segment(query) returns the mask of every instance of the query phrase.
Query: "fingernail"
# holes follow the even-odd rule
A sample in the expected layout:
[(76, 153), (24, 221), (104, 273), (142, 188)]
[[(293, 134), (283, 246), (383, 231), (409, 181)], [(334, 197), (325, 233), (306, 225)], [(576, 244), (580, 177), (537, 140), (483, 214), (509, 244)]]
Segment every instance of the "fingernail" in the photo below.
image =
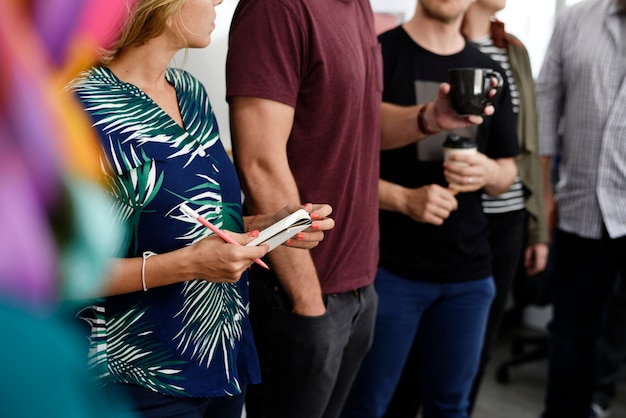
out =
[(297, 236), (297, 240), (303, 240), (305, 237), (304, 233), (298, 233)]
[(293, 240), (292, 239), (288, 239), (286, 242), (287, 245), (291, 245), (293, 244)]
[(319, 218), (319, 215), (316, 213), (312, 213), (311, 216), (312, 219), (315, 220)]
[(249, 234), (252, 237), (257, 237), (259, 234), (259, 230), (252, 230), (254, 231), (250, 231)]
[(319, 224), (317, 222), (313, 222), (311, 226), (312, 229), (317, 229), (319, 228)]

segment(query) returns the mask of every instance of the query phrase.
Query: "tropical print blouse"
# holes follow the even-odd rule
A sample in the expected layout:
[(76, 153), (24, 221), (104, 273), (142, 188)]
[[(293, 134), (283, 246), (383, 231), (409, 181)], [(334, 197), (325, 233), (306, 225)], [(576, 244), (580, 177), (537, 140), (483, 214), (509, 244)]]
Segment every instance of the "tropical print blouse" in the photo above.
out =
[[(184, 130), (138, 87), (120, 80), (106, 67), (96, 67), (78, 78), (71, 86), (91, 118), (102, 145), (102, 166), (106, 184), (115, 202), (111, 210), (127, 227), (127, 236), (114, 256), (139, 257), (146, 251), (165, 253), (191, 244), (212, 233), (181, 213), (178, 206), (184, 202), (220, 228), (239, 232), (243, 230), (240, 187), (235, 170), (220, 140), (216, 121), (207, 94), (200, 82), (183, 70), (167, 69), (166, 79), (176, 89)], [(114, 382), (136, 384), (167, 395), (183, 397), (212, 397), (240, 393), (243, 385), (259, 382), (259, 368), (248, 318), (248, 299), (247, 280), (245, 276), (237, 283), (213, 283), (197, 280), (97, 300), (78, 314), (90, 327), (89, 363), (102, 383)]]

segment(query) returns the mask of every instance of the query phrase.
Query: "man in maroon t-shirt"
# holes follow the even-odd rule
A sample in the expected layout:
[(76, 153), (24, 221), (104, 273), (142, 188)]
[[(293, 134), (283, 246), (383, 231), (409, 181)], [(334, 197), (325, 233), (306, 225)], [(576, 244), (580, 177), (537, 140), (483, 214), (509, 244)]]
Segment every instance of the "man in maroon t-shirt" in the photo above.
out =
[[(360, 363), (371, 342), (377, 298), (373, 285), (378, 259), (378, 192), (382, 79), (380, 50), (375, 33), (369, 0), (262, 0), (240, 0), (232, 22), (227, 63), (227, 95), (230, 105), (234, 156), (243, 184), (246, 209), (251, 213), (263, 213), (284, 206), (285, 202), (328, 202), (334, 209), (335, 228), (326, 234), (324, 242), (306, 254), (283, 245), (268, 255), (271, 272), (254, 270), (250, 280), (251, 305), (250, 314), (262, 368), (262, 384), (248, 387), (247, 417), (317, 418), (338, 416)], [(414, 141), (426, 135), (417, 129), (416, 116), (423, 107), (422, 127), (451, 129), (482, 121), (480, 117), (460, 118), (453, 113), (446, 98), (447, 88), (443, 87), (437, 102), (433, 105), (398, 108), (392, 136), (383, 134), (383, 146), (400, 141)]]

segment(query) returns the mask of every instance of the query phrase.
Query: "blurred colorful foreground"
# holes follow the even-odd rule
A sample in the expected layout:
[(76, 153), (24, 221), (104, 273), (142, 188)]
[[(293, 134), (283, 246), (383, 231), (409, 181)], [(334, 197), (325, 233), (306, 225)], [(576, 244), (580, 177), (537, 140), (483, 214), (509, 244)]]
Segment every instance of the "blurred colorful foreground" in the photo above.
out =
[(2, 417), (126, 418), (135, 417), (122, 398), (109, 403), (103, 393), (91, 384), (93, 377), (87, 372), (85, 338), (79, 335), (77, 325), (65, 315), (73, 311), (68, 299), (89, 297), (99, 288), (105, 274), (108, 249), (117, 238), (120, 228), (113, 228), (104, 208), (108, 207), (107, 196), (98, 182), (99, 163), (95, 140), (88, 121), (72, 97), (63, 92), (63, 85), (94, 60), (98, 46), (105, 46), (122, 16), (122, 0), (0, 0), (0, 336), (0, 367), (7, 381), (0, 393)]
[(105, 212), (107, 198), (98, 182), (99, 163), (93, 134), (88, 121), (73, 97), (63, 91), (63, 85), (94, 62), (98, 48), (106, 47), (124, 15), (126, 1), (120, 0), (0, 0), (0, 297), (14, 299), (37, 308), (54, 307), (60, 298), (86, 297), (96, 291), (105, 272), (109, 243), (119, 238), (119, 229), (111, 228), (111, 220)]

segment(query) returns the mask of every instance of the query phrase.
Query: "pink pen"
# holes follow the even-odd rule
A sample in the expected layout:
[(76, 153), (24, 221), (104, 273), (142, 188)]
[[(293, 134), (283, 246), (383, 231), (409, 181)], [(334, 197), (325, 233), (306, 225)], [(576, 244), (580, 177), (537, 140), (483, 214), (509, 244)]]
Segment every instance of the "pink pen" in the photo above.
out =
[[(240, 244), (227, 235), (222, 231), (212, 224), (207, 220), (199, 215), (199, 214), (184, 203), (183, 202), (180, 206), (181, 211), (191, 218), (195, 220), (206, 227), (212, 231), (226, 242), (234, 245), (241, 246)], [(256, 259), (255, 262), (262, 267), (269, 270), (269, 266), (264, 262), (260, 259)]]

